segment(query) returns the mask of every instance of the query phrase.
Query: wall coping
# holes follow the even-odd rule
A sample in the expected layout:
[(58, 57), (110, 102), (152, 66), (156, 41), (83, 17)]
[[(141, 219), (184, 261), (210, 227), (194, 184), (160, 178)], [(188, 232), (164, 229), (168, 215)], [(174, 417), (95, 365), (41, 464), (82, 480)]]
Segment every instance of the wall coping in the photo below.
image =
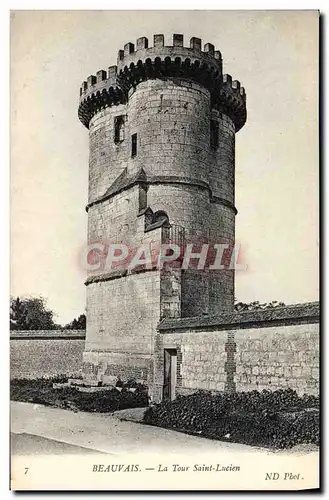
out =
[(199, 317), (179, 318), (175, 319), (169, 318), (164, 318), (158, 325), (158, 330), (162, 333), (194, 329), (195, 330), (209, 329), (214, 330), (222, 330), (248, 328), (254, 328), (309, 323), (319, 323), (320, 319), (320, 307), (319, 302), (309, 302), (311, 303), (294, 304), (280, 307), (276, 307), (269, 309), (228, 313), (219, 315), (207, 315)]
[(86, 336), (86, 330), (11, 330), (10, 333), (10, 340), (27, 340), (25, 339), (34, 340), (38, 339), (41, 340), (84, 340)]

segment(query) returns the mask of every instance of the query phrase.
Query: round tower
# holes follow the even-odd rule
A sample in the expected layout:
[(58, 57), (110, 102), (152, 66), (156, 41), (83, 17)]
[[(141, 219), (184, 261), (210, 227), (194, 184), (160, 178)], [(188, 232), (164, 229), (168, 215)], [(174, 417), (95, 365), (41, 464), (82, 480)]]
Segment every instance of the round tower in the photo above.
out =
[[(149, 47), (147, 37), (138, 38), (136, 45), (128, 43), (119, 51), (117, 64), (88, 77), (80, 89), (79, 119), (89, 130), (90, 143), (88, 217), (88, 242), (122, 242), (133, 247), (146, 242), (178, 241), (182, 243), (234, 245), (236, 208), (234, 202), (235, 134), (246, 122), (246, 94), (239, 82), (222, 73), (222, 54), (208, 42), (202, 47), (200, 38), (191, 38), (189, 47), (184, 47), (183, 35), (173, 34), (173, 46), (165, 46), (163, 34), (154, 35), (153, 47)], [(102, 270), (92, 271), (87, 280), (87, 332), (85, 362), (92, 374), (101, 371), (106, 376), (134, 377), (152, 383), (154, 337), (158, 322), (163, 316), (181, 317), (230, 312), (234, 303), (234, 269), (218, 270), (187, 268), (168, 278), (158, 268), (136, 273), (125, 269), (112, 273)]]

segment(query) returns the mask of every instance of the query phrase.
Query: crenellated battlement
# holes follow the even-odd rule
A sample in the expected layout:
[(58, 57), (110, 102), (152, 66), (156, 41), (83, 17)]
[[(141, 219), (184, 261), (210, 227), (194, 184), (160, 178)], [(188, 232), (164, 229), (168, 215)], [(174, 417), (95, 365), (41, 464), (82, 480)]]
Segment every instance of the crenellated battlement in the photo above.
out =
[(138, 38), (135, 44), (131, 42), (126, 43), (123, 49), (118, 50), (117, 66), (108, 67), (108, 71), (100, 70), (95, 75), (91, 75), (82, 84), (80, 88), (80, 95), (79, 118), (88, 129), (90, 120), (95, 113), (106, 107), (127, 102), (129, 89), (136, 87), (140, 82), (150, 79), (173, 78), (181, 78), (195, 81), (209, 90), (211, 94), (213, 107), (227, 113), (235, 123), (236, 131), (242, 127), (246, 119), (246, 95), (244, 89), (237, 80), (232, 80), (231, 75), (222, 75), (222, 59), (221, 52), (215, 49), (214, 45), (209, 42), (205, 43), (202, 51), (202, 39), (195, 37), (191, 37), (189, 47), (184, 47), (184, 38), (182, 34), (173, 34), (172, 45), (165, 45), (164, 34), (155, 34), (153, 38), (153, 46), (149, 46), (149, 40), (145, 37)]
[(207, 88), (211, 91), (221, 82), (222, 76), (222, 62), (221, 53), (210, 43), (205, 44), (202, 52), (202, 39), (195, 37), (190, 38), (190, 47), (184, 47), (184, 42), (183, 35), (179, 34), (173, 34), (172, 45), (164, 45), (164, 34), (158, 34), (153, 36), (153, 46), (149, 46), (148, 38), (144, 37), (138, 38), (136, 44), (130, 42), (125, 45), (123, 50), (119, 50), (117, 62), (119, 84), (124, 92), (128, 92), (130, 88), (134, 87), (141, 81), (148, 79), (165, 77), (180, 77), (195, 80)]
[(238, 80), (233, 80), (231, 75), (225, 74), (221, 85), (212, 96), (213, 100), (213, 107), (220, 110), (228, 115), (232, 119), (235, 124), (235, 128), (236, 132), (241, 129), (245, 122), (247, 117), (246, 110), (246, 93), (244, 87), (243, 88)]
[(98, 90), (102, 90), (103, 88), (107, 88), (111, 86), (114, 87), (116, 86), (117, 72), (117, 66), (110, 66), (107, 71), (102, 69), (97, 72), (96, 75), (90, 75), (87, 79), (87, 81), (84, 81), (80, 87), (80, 99), (84, 99), (89, 92), (93, 92)]
[(189, 47), (184, 47), (184, 39), (182, 34), (174, 34), (172, 40), (172, 45), (164, 45), (164, 34), (157, 34), (153, 36), (153, 46), (149, 46), (149, 41), (145, 36), (137, 39), (136, 44), (130, 42), (125, 45), (123, 50), (119, 50), (117, 59), (118, 73), (124, 70), (125, 67), (129, 68), (132, 62), (136, 66), (140, 59), (143, 63), (149, 58), (154, 61), (158, 56), (163, 62), (167, 56), (174, 61), (177, 56), (183, 60), (187, 58), (191, 59), (191, 63), (198, 60), (201, 66), (205, 64), (217, 71), (222, 72), (222, 59), (220, 51), (215, 49), (214, 45), (210, 43), (205, 43), (202, 52), (202, 39), (195, 37), (191, 37)]
[(88, 129), (90, 120), (96, 112), (112, 105), (124, 103), (125, 101), (125, 97), (117, 82), (117, 66), (110, 66), (107, 71), (103, 70), (99, 70), (95, 75), (91, 75), (84, 81), (80, 87), (80, 102), (78, 114), (80, 120)]

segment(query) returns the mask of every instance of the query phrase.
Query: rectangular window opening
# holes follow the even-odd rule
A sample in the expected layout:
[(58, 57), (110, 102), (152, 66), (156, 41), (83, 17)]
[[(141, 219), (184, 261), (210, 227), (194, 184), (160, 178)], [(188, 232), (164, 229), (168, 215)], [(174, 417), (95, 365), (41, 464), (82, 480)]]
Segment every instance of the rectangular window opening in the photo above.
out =
[(131, 140), (131, 156), (133, 157), (137, 155), (137, 133), (133, 134), (132, 133)]
[(217, 121), (215, 120), (211, 120), (210, 123), (210, 144), (212, 148), (217, 149), (219, 144), (219, 125)]

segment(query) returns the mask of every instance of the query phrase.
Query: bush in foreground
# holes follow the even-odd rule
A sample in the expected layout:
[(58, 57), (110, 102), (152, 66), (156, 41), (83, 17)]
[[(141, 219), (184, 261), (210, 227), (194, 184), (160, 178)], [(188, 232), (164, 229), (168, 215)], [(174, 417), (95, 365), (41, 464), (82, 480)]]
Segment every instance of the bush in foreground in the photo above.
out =
[(125, 386), (120, 391), (114, 388), (109, 390), (100, 391), (92, 393), (82, 392), (73, 387), (64, 387), (60, 389), (53, 389), (53, 382), (67, 382), (68, 378), (65, 376), (58, 376), (54, 378), (22, 379), (12, 379), (10, 387), (11, 400), (24, 402), (28, 402), (69, 409), (91, 412), (111, 412), (123, 409), (139, 407), (146, 407), (149, 403), (148, 399), (147, 388), (138, 383), (135, 392), (129, 391), (129, 387)]
[(219, 393), (215, 395), (205, 391), (199, 391), (189, 396), (181, 396), (171, 402), (163, 402), (148, 408), (144, 416), (145, 423), (195, 434), (214, 439), (268, 447), (285, 448), (304, 443), (311, 443), (319, 445), (319, 398), (312, 396), (299, 397), (295, 391), (289, 389), (273, 391), (254, 391), (229, 394), (225, 393)]

